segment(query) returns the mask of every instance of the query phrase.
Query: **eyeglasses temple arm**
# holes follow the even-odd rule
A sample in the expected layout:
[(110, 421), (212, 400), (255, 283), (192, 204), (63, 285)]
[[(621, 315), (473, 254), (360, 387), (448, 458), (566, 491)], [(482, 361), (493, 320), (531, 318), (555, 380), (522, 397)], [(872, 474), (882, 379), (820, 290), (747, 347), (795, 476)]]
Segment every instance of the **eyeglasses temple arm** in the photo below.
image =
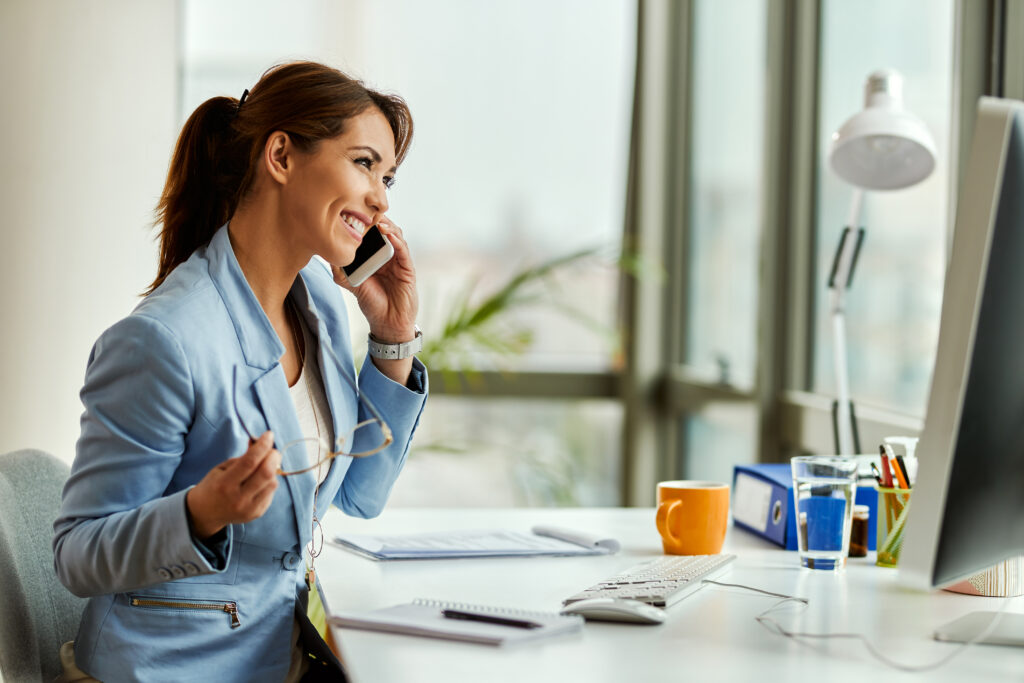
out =
[(394, 440), (391, 428), (373, 403), (360, 389), (357, 384), (349, 375), (340, 361), (334, 353), (329, 344), (320, 344), (320, 348), (324, 349), (338, 369), (344, 380), (354, 391), (358, 400), (362, 401), (373, 418), (377, 420), (381, 426), (381, 430), (385, 438), (384, 446), (379, 450), (391, 444)]

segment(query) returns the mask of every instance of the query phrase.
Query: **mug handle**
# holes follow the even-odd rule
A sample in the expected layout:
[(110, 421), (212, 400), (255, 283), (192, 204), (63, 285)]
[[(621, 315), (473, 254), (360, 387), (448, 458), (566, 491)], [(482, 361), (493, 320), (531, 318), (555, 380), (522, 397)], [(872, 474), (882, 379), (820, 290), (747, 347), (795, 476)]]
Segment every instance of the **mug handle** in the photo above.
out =
[(670, 501), (666, 501), (660, 504), (657, 510), (656, 519), (657, 528), (662, 537), (678, 543), (679, 539), (673, 535), (668, 521), (673, 512), (680, 509), (682, 501), (678, 499), (675, 499)]

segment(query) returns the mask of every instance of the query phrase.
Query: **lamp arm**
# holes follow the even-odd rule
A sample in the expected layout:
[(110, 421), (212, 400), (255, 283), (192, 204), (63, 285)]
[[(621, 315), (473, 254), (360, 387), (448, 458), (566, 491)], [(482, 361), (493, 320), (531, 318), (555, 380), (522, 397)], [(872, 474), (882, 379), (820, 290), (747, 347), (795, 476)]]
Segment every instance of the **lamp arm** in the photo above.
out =
[(853, 228), (859, 221), (863, 191), (856, 189), (851, 200), (850, 224), (842, 231), (833, 260), (828, 285), (830, 292), (830, 309), (834, 338), (833, 342), (835, 377), (837, 390), (836, 431), (838, 439), (836, 446), (838, 455), (852, 455), (855, 451), (855, 442), (849, 384), (846, 344), (845, 315), (845, 294), (851, 284), (857, 261), (866, 233), (862, 227)]
[[(834, 360), (837, 390), (837, 408), (835, 414), (838, 442), (836, 446), (838, 455), (853, 455), (854, 451), (851, 405), (846, 354), (845, 335), (845, 318), (841, 305), (833, 303), (832, 318), (834, 341)], [(841, 297), (834, 291), (833, 301)]]
[(831, 290), (844, 292), (850, 287), (856, 265), (866, 233), (864, 228), (857, 228), (855, 232), (851, 227), (845, 227), (842, 232), (833, 259), (828, 285)]

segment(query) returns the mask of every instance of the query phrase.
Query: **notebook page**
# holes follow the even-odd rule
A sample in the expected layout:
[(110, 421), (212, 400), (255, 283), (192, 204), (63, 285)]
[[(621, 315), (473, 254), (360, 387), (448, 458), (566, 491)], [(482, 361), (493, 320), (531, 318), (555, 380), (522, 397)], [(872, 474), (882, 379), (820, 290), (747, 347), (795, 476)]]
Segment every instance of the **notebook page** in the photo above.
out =
[[(521, 610), (427, 600), (418, 600), (411, 603), (402, 604), (363, 613), (342, 612), (332, 615), (329, 620), (335, 626), (394, 633), (424, 636), (494, 645), (506, 645), (529, 641), (580, 630), (583, 624), (582, 617), (553, 613), (529, 612)], [(543, 625), (539, 628), (527, 629), (485, 622), (445, 618), (442, 613), (446, 609), (457, 609), (487, 615), (496, 615), (530, 620)]]

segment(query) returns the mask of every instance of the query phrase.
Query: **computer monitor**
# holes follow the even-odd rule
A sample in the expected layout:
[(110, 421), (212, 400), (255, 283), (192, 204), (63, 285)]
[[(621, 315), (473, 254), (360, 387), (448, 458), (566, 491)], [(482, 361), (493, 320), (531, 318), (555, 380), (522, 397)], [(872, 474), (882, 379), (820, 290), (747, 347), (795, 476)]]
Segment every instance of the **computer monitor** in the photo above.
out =
[(959, 201), (951, 254), (946, 275), (937, 352), (923, 432), (917, 450), (919, 466), (906, 523), (899, 565), (899, 583), (928, 590), (953, 584), (1013, 556), (1024, 555), (1024, 102), (983, 97), (979, 102), (975, 128)]

